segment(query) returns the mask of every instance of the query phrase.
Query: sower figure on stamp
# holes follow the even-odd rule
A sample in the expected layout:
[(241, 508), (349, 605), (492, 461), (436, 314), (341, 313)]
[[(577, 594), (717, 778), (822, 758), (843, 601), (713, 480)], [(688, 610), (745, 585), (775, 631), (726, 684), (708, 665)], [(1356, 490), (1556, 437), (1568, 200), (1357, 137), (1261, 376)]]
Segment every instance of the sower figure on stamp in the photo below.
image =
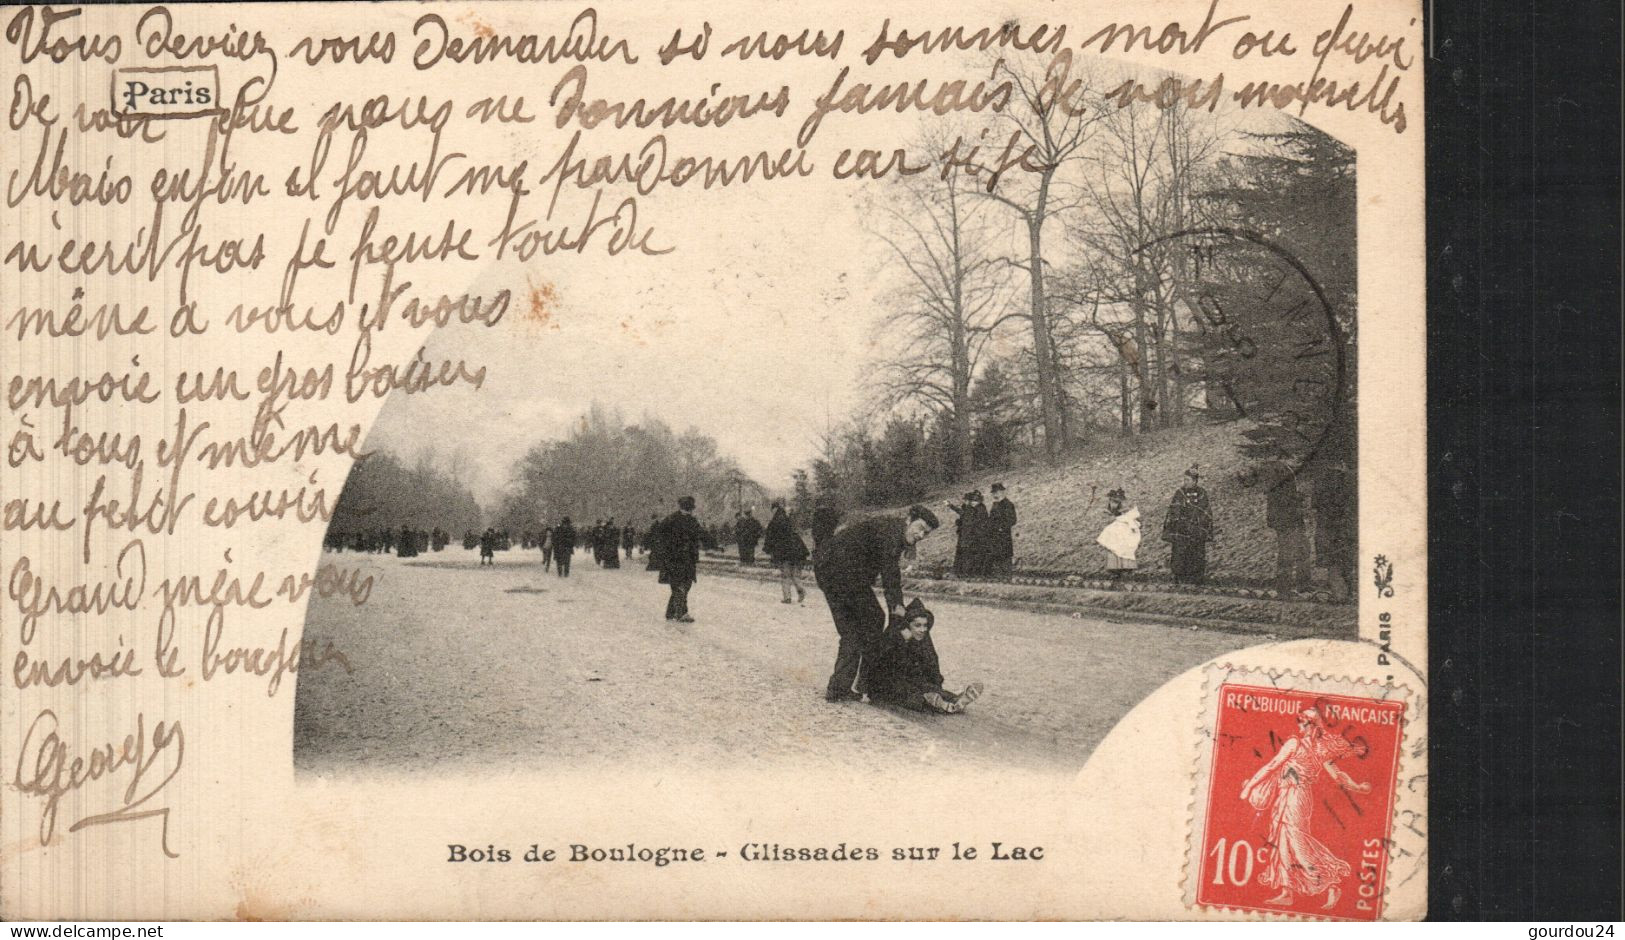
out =
[(775, 567), (779, 569), (783, 603), (788, 604), (792, 602), (791, 592), (793, 587), (796, 602), (804, 602), (806, 592), (799, 582), (800, 568), (808, 556), (807, 547), (795, 529), (782, 500), (776, 500), (773, 504), (773, 514), (767, 527), (763, 547)]
[(658, 542), (659, 582), (669, 586), (670, 592), (665, 616), (667, 620), (688, 623), (695, 622), (689, 613), (687, 601), (689, 592), (696, 579), (700, 549), (704, 536), (699, 522), (693, 515), (696, 503), (692, 496), (684, 496), (678, 500), (679, 509), (661, 522)]
[(1172, 545), (1170, 568), (1175, 582), (1200, 585), (1205, 578), (1207, 542), (1217, 534), (1207, 493), (1199, 485), (1200, 474), (1194, 463), (1186, 472), (1186, 483), (1173, 494), (1164, 522), (1162, 539)]
[(1013, 502), (1007, 498), (1004, 484), (997, 482), (990, 488), (994, 501), (989, 513), (988, 561), (990, 568), (989, 573), (996, 576), (1008, 576), (1012, 572), (1014, 555), (1013, 530), (1017, 523), (1017, 514)]
[[(875, 516), (848, 525), (820, 544), (815, 557), (815, 577), (828, 603), (839, 639), (837, 659), (826, 689), (826, 700), (833, 702), (861, 698), (862, 659), (885, 629), (888, 613), (901, 618), (905, 611), (899, 563), (902, 553), (939, 526), (938, 518), (922, 505), (910, 508), (906, 519)], [(878, 577), (882, 582), (886, 605), (883, 609), (871, 588)]]
[(1311, 835), (1314, 802), (1314, 785), (1323, 771), (1343, 789), (1360, 794), (1372, 792), (1371, 783), (1357, 783), (1334, 763), (1357, 748), (1340, 735), (1330, 732), (1317, 708), (1306, 707), (1298, 714), (1298, 732), (1242, 788), (1239, 796), (1256, 810), (1269, 812), (1269, 854), (1259, 875), (1259, 884), (1280, 889), (1278, 895), (1265, 902), (1274, 905), (1292, 905), (1296, 895), (1328, 895), (1323, 907), (1331, 910), (1341, 896), (1340, 883), (1349, 876), (1352, 867)]

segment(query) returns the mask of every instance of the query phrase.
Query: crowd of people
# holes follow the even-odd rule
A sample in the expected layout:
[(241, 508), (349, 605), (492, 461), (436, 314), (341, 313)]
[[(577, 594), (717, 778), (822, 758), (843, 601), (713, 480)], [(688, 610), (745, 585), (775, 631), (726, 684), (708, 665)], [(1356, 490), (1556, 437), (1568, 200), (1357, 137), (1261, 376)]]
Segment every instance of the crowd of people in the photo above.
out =
[(438, 528), (427, 530), (406, 526), (398, 528), (382, 527), (352, 532), (329, 529), (324, 538), (324, 549), (337, 552), (347, 551), (375, 554), (397, 554), (401, 557), (414, 557), (426, 551), (442, 551), (451, 543), (449, 534)]
[(948, 506), (956, 515), (956, 542), (953, 567), (955, 574), (964, 577), (994, 577), (1009, 576), (1014, 566), (1014, 529), (1018, 520), (1014, 504), (1007, 496), (1004, 484), (996, 483), (990, 488), (994, 502), (991, 508), (985, 505), (983, 494), (978, 490), (966, 493), (960, 503)]
[[(1283, 593), (1310, 591), (1312, 564), (1327, 570), (1331, 598), (1344, 601), (1354, 587), (1354, 551), (1347, 534), (1353, 520), (1352, 474), (1343, 466), (1316, 473), (1306, 486), (1296, 473), (1276, 466), (1266, 469), (1266, 525), (1275, 537), (1276, 587)], [(577, 530), (568, 517), (518, 532), (490, 527), (484, 533), (464, 532), (463, 548), (479, 550), (482, 565), (494, 564), (495, 553), (514, 547), (541, 550), (545, 569), (567, 578), (577, 549), (589, 553), (597, 566), (613, 569), (636, 556), (654, 553), (654, 539), (665, 519), (652, 513), (644, 526), (603, 517)], [(682, 523), (701, 551), (720, 551), (732, 545), (742, 566), (759, 565), (759, 551), (779, 574), (784, 604), (805, 601), (800, 570), (813, 555), (783, 500), (774, 500), (766, 526), (757, 519), (753, 506), (742, 508), (721, 523)], [(960, 578), (1005, 579), (1015, 572), (1017, 509), (1004, 483), (992, 484), (990, 506), (976, 489), (946, 507), (954, 514), (953, 574)], [(1159, 535), (1169, 546), (1168, 571), (1174, 584), (1201, 586), (1208, 578), (1210, 544), (1220, 536), (1211, 495), (1201, 484), (1201, 469), (1192, 464), (1170, 498)], [(1113, 586), (1138, 577), (1142, 541), (1141, 512), (1123, 488), (1110, 489), (1096, 542), (1102, 550), (1100, 563)], [(406, 526), (327, 532), (327, 550), (396, 554), (404, 558), (444, 550), (452, 539), (445, 531)], [(803, 522), (809, 523), (814, 547), (833, 536), (842, 518), (832, 506), (821, 501)]]
[[(1266, 470), (1266, 523), (1276, 539), (1276, 587), (1284, 593), (1310, 591), (1311, 564), (1327, 569), (1332, 599), (1345, 600), (1354, 586), (1354, 553), (1346, 534), (1352, 521), (1352, 475), (1341, 466), (1316, 474), (1306, 486), (1296, 474), (1278, 467)], [(567, 578), (577, 549), (588, 553), (599, 567), (615, 569), (625, 560), (655, 552), (654, 538), (666, 520), (652, 513), (644, 526), (603, 517), (577, 530), (568, 517), (518, 532), (490, 527), (484, 533), (464, 532), (463, 548), (479, 550), (482, 565), (494, 564), (495, 553), (514, 547), (541, 550), (545, 569)], [(741, 566), (760, 565), (758, 551), (779, 574), (784, 604), (805, 601), (800, 569), (813, 556), (783, 500), (774, 500), (766, 526), (757, 519), (753, 506), (739, 509), (730, 520), (705, 525), (691, 513), (692, 525), (682, 523), (701, 551), (719, 551), (733, 545)], [(947, 507), (955, 515), (952, 571), (956, 577), (1003, 579), (1015, 572), (1017, 510), (1004, 483), (992, 484), (990, 506), (977, 489)], [(1170, 497), (1159, 537), (1169, 545), (1168, 571), (1174, 584), (1203, 585), (1208, 577), (1210, 543), (1220, 536), (1211, 496), (1201, 484), (1201, 470), (1193, 464)], [(1121, 487), (1110, 490), (1096, 543), (1102, 548), (1100, 563), (1113, 586), (1135, 578), (1140, 568), (1141, 512)], [(327, 550), (396, 554), (404, 558), (444, 550), (452, 539), (445, 531), (404, 526), (327, 533)], [(834, 534), (842, 517), (831, 505), (820, 501), (807, 519), (815, 548)], [(1314, 506), (1312, 539), (1306, 498)]]
[[(479, 550), (481, 566), (494, 565), (495, 553), (518, 546), (541, 551), (543, 569), (567, 579), (578, 548), (589, 553), (597, 566), (614, 570), (640, 554), (668, 591), (664, 617), (673, 623), (695, 623), (690, 603), (703, 552), (735, 544), (741, 566), (756, 566), (758, 547), (778, 572), (782, 604), (804, 603), (808, 593), (801, 581), (801, 568), (810, 561), (837, 636), (835, 662), (825, 690), (828, 701), (862, 700), (945, 714), (961, 713), (984, 692), (973, 682), (956, 692), (946, 688), (932, 637), (936, 618), (918, 598), (904, 602), (901, 559), (941, 524), (935, 512), (916, 504), (901, 516), (869, 515), (844, 524), (834, 507), (820, 502), (810, 516), (813, 545), (810, 549), (782, 499), (774, 501), (765, 527), (747, 507), (719, 526), (700, 523), (696, 498), (684, 495), (669, 515), (652, 514), (645, 527), (604, 517), (578, 529), (568, 516), (521, 531), (518, 538), (494, 527), (464, 534), (463, 547)], [(1014, 571), (1017, 510), (1004, 484), (993, 484), (991, 507), (976, 490), (949, 506), (955, 516), (954, 572), (965, 577), (1007, 578)], [(1169, 569), (1176, 583), (1200, 584), (1206, 576), (1208, 546), (1219, 534), (1210, 497), (1194, 464), (1170, 499), (1160, 535), (1170, 546)], [(1294, 474), (1277, 472), (1269, 482), (1266, 524), (1276, 535), (1279, 578), (1283, 586), (1307, 585), (1310, 552), (1303, 493)], [(1110, 490), (1098, 539), (1105, 571), (1115, 583), (1135, 575), (1142, 538), (1140, 512), (1122, 488)], [(403, 557), (444, 549), (451, 540), (446, 532), (405, 526), (352, 533), (329, 532), (328, 549), (395, 553)], [(1318, 505), (1347, 501), (1347, 474), (1317, 477), (1311, 495)], [(1318, 525), (1314, 554), (1333, 569), (1333, 579), (1352, 577), (1338, 566), (1351, 563), (1352, 552), (1340, 544), (1321, 544)]]

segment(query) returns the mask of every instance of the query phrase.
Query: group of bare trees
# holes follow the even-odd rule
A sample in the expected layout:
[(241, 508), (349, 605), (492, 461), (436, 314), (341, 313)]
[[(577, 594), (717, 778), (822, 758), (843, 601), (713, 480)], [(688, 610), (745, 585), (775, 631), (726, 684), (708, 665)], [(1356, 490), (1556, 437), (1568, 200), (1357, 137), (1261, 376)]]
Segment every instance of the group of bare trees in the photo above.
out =
[[(1022, 413), (1025, 437), (1035, 456), (1053, 461), (1095, 433), (1139, 434), (1174, 427), (1215, 409), (1207, 335), (1219, 326), (1202, 301), (1218, 268), (1203, 265), (1204, 236), (1228, 224), (1266, 225), (1270, 211), (1238, 212), (1237, 191), (1250, 186), (1267, 203), (1272, 182), (1260, 163), (1281, 156), (1275, 127), (1324, 137), (1278, 115), (1249, 133), (1238, 130), (1235, 117), (1185, 107), (1120, 106), (1112, 94), (1125, 76), (1062, 53), (1046, 59), (1000, 59), (990, 69), (1012, 89), (1007, 106), (976, 124), (937, 131), (914, 148), (923, 153), (976, 154), (885, 185), (875, 234), (890, 249), (896, 286), (887, 300), (876, 392), (882, 414), (909, 416), (929, 434), (942, 434), (951, 478), (969, 476), (977, 467), (976, 432), (983, 419), (972, 391), (990, 366), (999, 369)], [(1316, 230), (1315, 252), (1353, 257), (1352, 181), (1344, 231)], [(1352, 174), (1352, 155), (1327, 137), (1324, 152), (1285, 154), (1285, 161), (1328, 160)], [(1277, 215), (1328, 210), (1340, 218), (1344, 207), (1280, 206)], [(1344, 302), (1352, 318), (1352, 278)]]
[(511, 482), (493, 515), (497, 525), (519, 530), (568, 515), (577, 523), (600, 518), (642, 522), (651, 514), (669, 514), (679, 496), (694, 495), (706, 516), (719, 515), (744, 499), (747, 505), (761, 498), (762, 488), (743, 473), (733, 459), (720, 453), (717, 441), (694, 428), (678, 433), (657, 418), (647, 417), (639, 423), (629, 423), (617, 411), (594, 403), (564, 436), (534, 444), (517, 463)]
[(425, 450), (411, 464), (386, 451), (375, 451), (353, 465), (329, 523), (329, 533), (351, 534), (405, 528), (427, 531), (438, 528), (453, 533), (479, 529), (483, 523), (483, 510), (465, 482), (469, 474), (466, 462), (459, 455), (443, 456)]

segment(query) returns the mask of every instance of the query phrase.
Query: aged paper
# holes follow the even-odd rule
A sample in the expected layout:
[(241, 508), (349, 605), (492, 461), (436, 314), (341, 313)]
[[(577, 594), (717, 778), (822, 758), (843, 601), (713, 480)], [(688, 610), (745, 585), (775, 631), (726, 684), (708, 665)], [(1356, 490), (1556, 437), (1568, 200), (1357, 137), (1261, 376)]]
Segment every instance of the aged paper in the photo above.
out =
[(4, 12), (0, 358), (4, 420), (0, 910), (6, 918), (1414, 919), (1425, 915), (1427, 746), (1421, 25), (1415, 3), (1182, 0), (1113, 4), (931, 2), (32, 6)]

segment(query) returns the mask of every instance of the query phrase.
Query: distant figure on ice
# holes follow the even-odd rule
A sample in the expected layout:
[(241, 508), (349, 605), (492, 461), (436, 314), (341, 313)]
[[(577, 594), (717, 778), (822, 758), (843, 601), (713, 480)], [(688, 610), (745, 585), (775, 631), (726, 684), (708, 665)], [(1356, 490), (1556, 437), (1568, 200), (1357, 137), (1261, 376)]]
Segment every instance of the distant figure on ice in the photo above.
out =
[(569, 577), (572, 558), (576, 544), (577, 534), (567, 514), (553, 530), (553, 559), (558, 577)]
[(669, 586), (670, 592), (665, 616), (667, 620), (688, 623), (695, 622), (688, 609), (688, 594), (696, 579), (700, 548), (704, 535), (694, 513), (696, 502), (692, 496), (684, 496), (678, 500), (678, 509), (659, 524), (658, 549), (654, 554), (658, 556), (659, 582)]
[(965, 493), (963, 505), (949, 505), (957, 514), (954, 574), (965, 577), (978, 577), (987, 574), (989, 515), (979, 490)]
[(1125, 490), (1118, 488), (1108, 492), (1107, 514), (1111, 520), (1095, 540), (1106, 550), (1106, 569), (1113, 582), (1119, 582), (1132, 577), (1137, 567), (1137, 552), (1142, 539), (1140, 512), (1136, 507), (1127, 505)]
[(638, 534), (634, 526), (629, 521), (622, 530), (621, 535), (621, 543), (627, 559), (630, 560), (633, 556), (638, 544)]
[[(815, 555), (815, 576), (829, 606), (839, 639), (836, 663), (826, 689), (826, 700), (833, 702), (860, 698), (863, 660), (885, 629), (889, 610), (894, 617), (903, 618), (905, 611), (899, 564), (901, 554), (939, 526), (938, 518), (923, 506), (914, 505), (905, 519), (876, 515), (848, 525), (823, 542)], [(881, 580), (887, 607), (882, 607), (871, 589), (877, 577)]]
[(762, 536), (763, 530), (759, 521), (755, 519), (752, 508), (745, 508), (736, 525), (735, 534), (738, 541), (739, 560), (742, 565), (751, 566), (755, 564), (756, 547)]
[(1309, 545), (1305, 530), (1305, 514), (1302, 495), (1296, 483), (1295, 473), (1283, 463), (1275, 465), (1266, 498), (1266, 524), (1276, 535), (1276, 590), (1284, 594), (1295, 591), (1307, 591), (1310, 587)]
[[(659, 524), (659, 517), (652, 512), (647, 527), (641, 535), (641, 549), (646, 555), (652, 552)], [(653, 566), (649, 570), (656, 570)]]
[(1017, 514), (1013, 502), (1007, 497), (1004, 484), (997, 482), (990, 488), (994, 501), (989, 513), (988, 562), (989, 574), (997, 576), (1008, 576), (1013, 570), (1014, 547), (1013, 540), (1013, 530), (1017, 523)]
[(601, 562), (604, 567), (610, 569), (620, 569), (619, 551), (620, 529), (612, 516), (604, 524), (601, 533)]
[(603, 520), (599, 517), (586, 533), (586, 544), (596, 564), (602, 565), (603, 561), (602, 541), (603, 535)]
[(494, 565), (494, 554), (498, 538), (496, 531), (489, 527), (480, 537), (480, 566)]
[(866, 667), (866, 688), (870, 699), (919, 711), (960, 714), (983, 693), (981, 682), (971, 682), (960, 694), (943, 689), (943, 677), (931, 634), (934, 624), (934, 616), (917, 597), (907, 605), (901, 618), (886, 629), (872, 651), (872, 664)]
[(1199, 485), (1199, 468), (1193, 464), (1186, 472), (1186, 483), (1173, 494), (1164, 522), (1162, 539), (1172, 545), (1170, 568), (1175, 582), (1200, 585), (1205, 578), (1207, 542), (1217, 534), (1208, 495)]
[(544, 572), (550, 570), (554, 553), (553, 530), (544, 522), (542, 526), (538, 540), (544, 563)]
[(782, 603), (790, 604), (792, 588), (797, 602), (804, 602), (806, 593), (799, 581), (800, 569), (809, 554), (804, 542), (796, 531), (782, 500), (776, 500), (772, 505), (773, 514), (766, 529), (763, 547), (773, 565), (779, 570), (782, 593)]
[(418, 550), (416, 534), (412, 529), (403, 525), (400, 531), (397, 543), (397, 557), (406, 558), (415, 557), (419, 554)]

